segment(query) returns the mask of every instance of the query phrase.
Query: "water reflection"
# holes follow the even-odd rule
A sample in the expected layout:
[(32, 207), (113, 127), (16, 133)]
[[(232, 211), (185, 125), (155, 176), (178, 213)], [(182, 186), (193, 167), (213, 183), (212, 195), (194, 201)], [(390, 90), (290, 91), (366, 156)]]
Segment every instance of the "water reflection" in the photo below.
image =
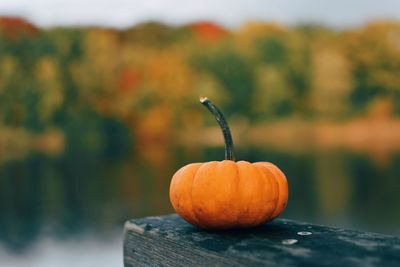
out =
[[(181, 147), (171, 151), (170, 163), (157, 166), (136, 154), (113, 160), (98, 158), (72, 157), (68, 154), (54, 158), (35, 153), (23, 160), (4, 162), (0, 168), (0, 242), (3, 247), (3, 254), (20, 255), (30, 258), (33, 250), (50, 243), (42, 241), (48, 235), (56, 240), (79, 239), (82, 235), (95, 236), (100, 239), (115, 235), (115, 231), (121, 231), (124, 221), (129, 218), (172, 212), (168, 197), (169, 182), (173, 172), (186, 163), (221, 159), (223, 153), (220, 148), (194, 151)], [(287, 175), (290, 187), (289, 204), (282, 217), (297, 219), (306, 221), (392, 234), (400, 234), (400, 211), (397, 206), (400, 201), (400, 194), (398, 194), (400, 169), (400, 155), (393, 156), (390, 162), (382, 167), (365, 156), (338, 151), (298, 154), (255, 148), (246, 150), (237, 149), (238, 158), (250, 161), (270, 161), (276, 163)]]
[(106, 266), (122, 266), (122, 251), (121, 247), (122, 237), (122, 232), (111, 238), (105, 239), (96, 239), (95, 237), (86, 235), (77, 239), (57, 240), (50, 237), (43, 237), (37, 240), (30, 250), (24, 253), (23, 256), (9, 252), (0, 248), (0, 257), (2, 266), (13, 267), (27, 266), (34, 267), (68, 267), (72, 266), (77, 267)]

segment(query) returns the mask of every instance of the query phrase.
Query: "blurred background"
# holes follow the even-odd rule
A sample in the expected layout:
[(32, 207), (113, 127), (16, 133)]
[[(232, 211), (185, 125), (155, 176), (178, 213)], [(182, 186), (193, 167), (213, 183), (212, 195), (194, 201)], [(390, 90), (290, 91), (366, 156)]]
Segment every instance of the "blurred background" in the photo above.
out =
[(207, 96), (222, 109), (231, 125), (238, 160), (275, 162), (286, 174), (290, 185), (289, 204), (282, 217), (315, 223), (397, 235), (400, 231), (400, 2), (387, 0), (377, 1), (332, 1), (223, 1), (128, 1), (55, 1), (1, 0), (0, 5), (0, 266), (122, 266), (122, 228), (127, 219), (173, 212), (168, 199), (169, 182), (174, 172), (187, 163), (224, 159), (223, 139), (214, 118), (198, 101), (199, 96)]

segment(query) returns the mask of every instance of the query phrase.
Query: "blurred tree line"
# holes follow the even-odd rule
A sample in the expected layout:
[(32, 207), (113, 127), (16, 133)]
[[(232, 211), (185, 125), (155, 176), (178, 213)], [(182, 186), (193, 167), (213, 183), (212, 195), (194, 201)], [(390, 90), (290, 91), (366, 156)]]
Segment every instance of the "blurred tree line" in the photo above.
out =
[(339, 31), (315, 25), (305, 25), (289, 28), (282, 25), (269, 23), (249, 23), (234, 32), (208, 22), (201, 22), (183, 26), (173, 27), (154, 22), (142, 24), (123, 30), (100, 28), (65, 28), (39, 29), (23, 19), (4, 17), (0, 19), (0, 128), (21, 128), (33, 133), (39, 133), (54, 128), (59, 129), (65, 134), (66, 152), (76, 156), (107, 155), (117, 156), (124, 153), (133, 140), (154, 158), (161, 160), (167, 156), (159, 152), (158, 145), (168, 147), (175, 129), (200, 127), (204, 119), (212, 124), (212, 118), (200, 108), (196, 99), (200, 96), (208, 96), (218, 102), (228, 117), (234, 116), (244, 118), (253, 124), (286, 117), (299, 116), (308, 119), (324, 119), (337, 120), (366, 115), (376, 107), (387, 110), (387, 116), (398, 116), (400, 110), (400, 22), (375, 22), (356, 29)]

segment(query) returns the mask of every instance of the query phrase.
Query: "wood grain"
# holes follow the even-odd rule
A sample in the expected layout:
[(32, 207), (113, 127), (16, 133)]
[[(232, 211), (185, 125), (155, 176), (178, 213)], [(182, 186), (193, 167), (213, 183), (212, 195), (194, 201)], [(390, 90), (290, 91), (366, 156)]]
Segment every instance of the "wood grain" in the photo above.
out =
[(192, 226), (174, 214), (166, 216), (141, 218), (128, 221), (125, 225), (124, 254), (124, 267), (140, 266), (271, 266), (400, 266), (400, 241), (399, 237), (315, 225), (283, 219), (278, 219), (256, 228), (218, 232), (205, 231)]

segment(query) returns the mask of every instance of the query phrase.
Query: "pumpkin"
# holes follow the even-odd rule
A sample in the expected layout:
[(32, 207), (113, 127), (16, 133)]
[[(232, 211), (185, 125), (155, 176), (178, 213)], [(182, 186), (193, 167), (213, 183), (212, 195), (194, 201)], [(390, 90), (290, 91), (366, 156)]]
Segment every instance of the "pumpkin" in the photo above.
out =
[(283, 211), (286, 206), (288, 198), (288, 185), (284, 173), (274, 164), (267, 162), (250, 163), (246, 161), (235, 161), (232, 138), (228, 125), (221, 111), (207, 98), (201, 98), (200, 102), (207, 107), (214, 116), (221, 127), (225, 142), (225, 160), (202, 163), (191, 163), (178, 170), (173, 176), (170, 186), (170, 200), (173, 207), (178, 214), (188, 222), (198, 227), (206, 229), (225, 229), (253, 227), (274, 219)]

